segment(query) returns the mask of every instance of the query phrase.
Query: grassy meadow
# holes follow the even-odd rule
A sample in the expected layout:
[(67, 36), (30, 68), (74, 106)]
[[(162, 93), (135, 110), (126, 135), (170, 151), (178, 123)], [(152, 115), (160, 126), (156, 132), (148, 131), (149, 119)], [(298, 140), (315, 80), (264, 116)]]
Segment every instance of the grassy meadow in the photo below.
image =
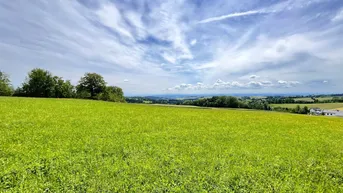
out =
[(319, 97), (315, 99), (318, 99), (316, 100), (323, 101), (331, 100), (334, 98), (332, 97)]
[(310, 108), (317, 108), (330, 110), (332, 109), (343, 110), (343, 103), (323, 103), (307, 104), (298, 104), (294, 103), (296, 104), (271, 104), (272, 107), (281, 107), (290, 108), (294, 108), (298, 105), (300, 105), (300, 107), (302, 107), (306, 106)]
[[(308, 97), (304, 97), (302, 98), (297, 98), (293, 99), (296, 101), (305, 102), (314, 102), (314, 100), (312, 98)], [(315, 97), (315, 99), (319, 101), (324, 101), (331, 100), (334, 98), (332, 97)]]
[(311, 98), (309, 97), (305, 97), (303, 98), (294, 98), (295, 101), (300, 101), (307, 102), (311, 102), (315, 101)]
[(63, 99), (0, 98), (0, 191), (17, 192), (207, 192), (343, 192), (343, 119), (310, 116), (272, 112), (216, 109), (182, 108), (149, 105), (121, 104), (98, 101)]

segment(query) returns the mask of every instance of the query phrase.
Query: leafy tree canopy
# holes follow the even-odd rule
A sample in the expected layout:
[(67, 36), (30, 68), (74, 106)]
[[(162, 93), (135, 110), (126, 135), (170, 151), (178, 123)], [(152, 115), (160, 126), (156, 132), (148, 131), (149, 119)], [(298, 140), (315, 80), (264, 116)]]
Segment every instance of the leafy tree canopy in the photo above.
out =
[(38, 68), (37, 68), (28, 73), (28, 77), (27, 77), (25, 82), (23, 85), (23, 91), (27, 96), (32, 97), (55, 97), (55, 80), (51, 73), (49, 71)]
[(11, 96), (13, 93), (13, 89), (11, 85), (10, 80), (8, 75), (1, 71), (0, 72), (0, 96)]
[(85, 92), (89, 93), (90, 97), (92, 98), (96, 98), (96, 96), (100, 93), (105, 90), (106, 86), (106, 82), (104, 80), (102, 76), (96, 73), (87, 73), (80, 79), (79, 83), (76, 88), (78, 93), (85, 93)]

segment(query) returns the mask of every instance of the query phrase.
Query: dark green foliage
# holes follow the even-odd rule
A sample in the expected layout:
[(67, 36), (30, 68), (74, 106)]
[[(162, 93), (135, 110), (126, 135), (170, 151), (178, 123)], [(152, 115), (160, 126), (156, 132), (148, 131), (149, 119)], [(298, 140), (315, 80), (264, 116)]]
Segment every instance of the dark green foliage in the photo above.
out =
[(309, 112), (309, 108), (306, 106), (305, 105), (302, 109), (300, 106), (301, 105), (297, 105), (294, 110), (293, 108), (291, 111), (292, 113), (303, 114), (308, 114)]
[(22, 87), (17, 87), (19, 88), (15, 89), (13, 96), (20, 97), (26, 97), (27, 96)]
[(334, 94), (332, 95), (326, 95), (306, 96), (301, 96), (285, 97), (279, 96), (267, 97), (266, 100), (267, 100), (269, 104), (308, 104), (327, 103), (342, 103), (343, 101), (343, 94)]
[[(207, 107), (220, 107), (233, 108), (237, 108), (240, 106), (240, 102), (236, 97), (228, 96), (216, 96), (209, 98), (205, 98), (193, 101), (193, 105)], [(189, 101), (186, 102), (189, 103)]]
[(306, 106), (305, 105), (302, 109), (300, 106), (301, 105), (297, 105), (295, 108), (279, 107), (273, 107), (272, 110), (274, 111), (283, 112), (287, 112), (299, 114), (308, 114), (310, 111), (308, 107)]
[(296, 102), (293, 98), (287, 97), (269, 97), (266, 99), (269, 104), (283, 104), (296, 103)]
[(301, 110), (301, 114), (308, 114), (310, 111), (308, 107), (306, 106)]
[(55, 76), (54, 78), (55, 84), (55, 97), (58, 98), (73, 98), (75, 95), (74, 91), (74, 87), (70, 82), (69, 80), (65, 81), (60, 77)]
[(252, 101), (248, 102), (248, 108), (251, 109), (267, 110), (271, 110), (271, 108), (268, 103), (267, 101), (260, 99), (252, 99)]
[(50, 72), (42, 69), (37, 68), (35, 69), (34, 69), (30, 72), (29, 73), (25, 83), (24, 83), (22, 88), (24, 93), (27, 95), (25, 96), (34, 97), (47, 97), (47, 98), (51, 97), (55, 97), (55, 82), (54, 78)]
[[(332, 102), (338, 102), (336, 103), (340, 102), (343, 102), (343, 97), (339, 97), (337, 96), (332, 98)], [(330, 102), (330, 101), (329, 100), (329, 102)]]
[(87, 99), (91, 98), (91, 94), (89, 92), (85, 91), (77, 91), (76, 94), (76, 98), (83, 99)]
[[(76, 90), (69, 80), (65, 80), (61, 77), (53, 76), (49, 71), (37, 68), (32, 70), (28, 75), (25, 82), (22, 86), (17, 88), (14, 92), (13, 96), (28, 97), (35, 97), (58, 98), (74, 98), (89, 99), (93, 99), (116, 102), (125, 102), (124, 94), (122, 89), (118, 87), (114, 86), (106, 87), (106, 83), (101, 75), (94, 73), (86, 73), (84, 77), (82, 77), (78, 84)], [(13, 90), (11, 88), (11, 93), (7, 92), (2, 92), (6, 89), (2, 89), (2, 83), (6, 83), (7, 86), (10, 86), (8, 76), (0, 72), (0, 95), (12, 95)]]
[(101, 100), (115, 102), (125, 102), (124, 94), (121, 88), (114, 86), (107, 86), (102, 93), (98, 94), (97, 98), (99, 99), (97, 100)]
[(300, 105), (297, 105), (294, 110), (296, 112), (294, 113), (298, 113), (302, 110), (301, 109)]
[(48, 70), (38, 69), (34, 69), (29, 73), (25, 83), (23, 84), (22, 88), (17, 88), (14, 95), (17, 96), (37, 97), (58, 98), (71, 98), (75, 97), (74, 91), (74, 87), (69, 80), (65, 81), (61, 77), (53, 76)]
[(272, 109), (273, 111), (282, 112), (291, 112), (292, 109), (291, 108), (281, 107), (273, 107)]
[(238, 98), (231, 96), (213, 96), (215, 97), (208, 98), (204, 98), (196, 100), (188, 100), (184, 101), (183, 105), (192, 105), (206, 107), (210, 107), (231, 108), (241, 108), (252, 109), (267, 110), (271, 110), (271, 109), (267, 101), (260, 99), (253, 99), (249, 101), (247, 100), (238, 99)]
[(101, 75), (100, 75), (96, 73), (86, 73), (80, 80), (78, 85), (76, 86), (77, 92), (78, 93), (88, 92), (90, 95), (90, 97), (88, 98), (96, 99), (97, 95), (104, 91), (106, 87), (106, 83)]
[(94, 73), (86, 73), (81, 79), (76, 87), (77, 93), (76, 92), (77, 98), (79, 98), (94, 99), (107, 101), (116, 102), (125, 102), (124, 94), (122, 89), (118, 87), (114, 86), (107, 86), (106, 88), (106, 83), (101, 75)]
[(10, 82), (9, 77), (8, 75), (1, 71), (0, 72), (0, 96), (11, 96), (13, 93), (13, 89)]

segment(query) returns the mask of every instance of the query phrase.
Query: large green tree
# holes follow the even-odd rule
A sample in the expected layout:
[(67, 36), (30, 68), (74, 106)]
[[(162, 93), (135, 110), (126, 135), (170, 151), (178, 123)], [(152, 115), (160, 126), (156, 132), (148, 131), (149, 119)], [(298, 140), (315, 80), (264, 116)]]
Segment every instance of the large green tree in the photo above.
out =
[(100, 100), (116, 102), (125, 102), (124, 94), (121, 88), (119, 87), (113, 86), (109, 86), (105, 88), (103, 92), (98, 95), (98, 99)]
[(1, 71), (0, 72), (0, 96), (11, 96), (13, 93), (13, 88), (12, 88), (10, 80), (8, 75), (5, 73)]
[(64, 80), (60, 77), (54, 76), (55, 86), (54, 90), (55, 92), (55, 97), (60, 98), (70, 98), (74, 97), (74, 87), (69, 80)]
[[(76, 88), (77, 90), (78, 95), (82, 97), (79, 98), (91, 98), (95, 99), (97, 95), (104, 91), (106, 87), (106, 83), (101, 75), (100, 75), (96, 73), (87, 73), (80, 79), (79, 83)], [(86, 96), (88, 97), (83, 97)]]
[(49, 71), (37, 68), (29, 72), (27, 79), (26, 77), (26, 81), (23, 85), (22, 89), (25, 94), (30, 97), (55, 97), (55, 84), (56, 86), (55, 80), (51, 73)]

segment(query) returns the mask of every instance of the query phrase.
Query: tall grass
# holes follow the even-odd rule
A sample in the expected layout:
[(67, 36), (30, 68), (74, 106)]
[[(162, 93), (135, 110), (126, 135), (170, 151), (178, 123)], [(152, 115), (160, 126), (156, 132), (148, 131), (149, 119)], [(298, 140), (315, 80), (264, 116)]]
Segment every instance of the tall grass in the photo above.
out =
[(191, 108), (178, 108), (147, 105), (121, 104), (97, 101), (19, 98), (0, 98), (0, 191), (19, 192), (165, 192), (234, 192), (343, 192), (343, 119), (307, 116), (269, 112), (201, 109)]

